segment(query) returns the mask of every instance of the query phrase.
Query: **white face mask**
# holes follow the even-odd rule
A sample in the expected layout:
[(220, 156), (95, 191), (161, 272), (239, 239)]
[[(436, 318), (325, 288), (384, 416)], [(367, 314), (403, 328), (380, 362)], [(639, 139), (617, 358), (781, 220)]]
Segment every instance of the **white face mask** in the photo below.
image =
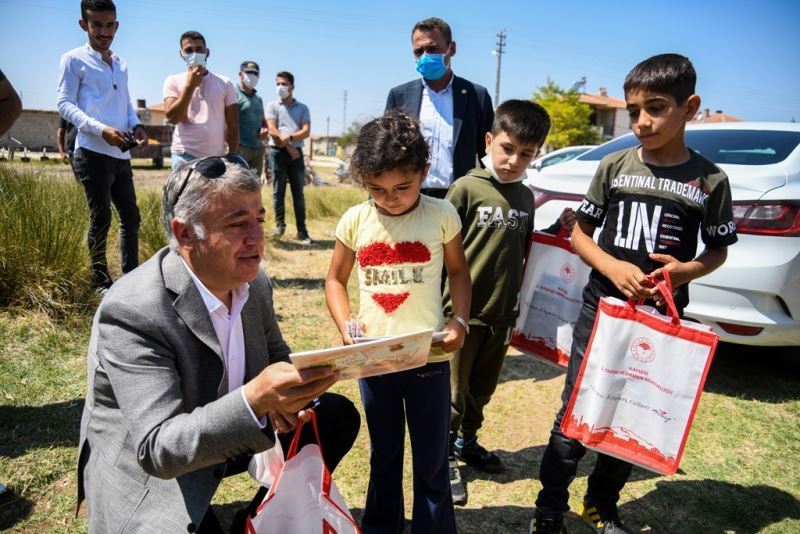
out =
[(252, 73), (248, 73), (243, 73), (242, 82), (244, 86), (250, 89), (255, 88), (259, 80), (259, 75)]
[(499, 183), (504, 184), (514, 183), (523, 181), (526, 177), (526, 172), (524, 172), (517, 178), (513, 180), (509, 181), (504, 181), (499, 179), (495, 170), (493, 164), (491, 156), (491, 144), (487, 149), (487, 153), (481, 160), (487, 171), (491, 174), (492, 178)]
[(276, 88), (276, 92), (278, 96), (282, 99), (286, 98), (289, 94), (289, 92), (290, 92), (288, 87), (284, 85), (277, 85)]
[(205, 67), (207, 62), (207, 54), (205, 53), (194, 52), (185, 56), (184, 60), (189, 68), (197, 66)]

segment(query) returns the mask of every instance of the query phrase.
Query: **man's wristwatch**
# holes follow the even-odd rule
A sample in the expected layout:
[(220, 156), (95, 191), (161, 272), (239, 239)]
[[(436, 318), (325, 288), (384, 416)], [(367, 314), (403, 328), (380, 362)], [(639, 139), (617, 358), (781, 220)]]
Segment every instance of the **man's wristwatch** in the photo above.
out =
[(293, 142), (293, 137), (291, 133), (288, 137), (289, 142)]
[(469, 324), (468, 323), (465, 319), (458, 315), (453, 315), (453, 319), (457, 321), (464, 329), (466, 334), (469, 334), (470, 330)]

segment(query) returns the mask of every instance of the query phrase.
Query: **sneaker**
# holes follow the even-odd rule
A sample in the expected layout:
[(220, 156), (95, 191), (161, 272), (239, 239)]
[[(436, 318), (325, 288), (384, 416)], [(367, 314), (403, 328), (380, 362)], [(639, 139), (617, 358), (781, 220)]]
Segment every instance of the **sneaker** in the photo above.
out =
[(463, 506), (467, 504), (468, 498), (466, 488), (466, 484), (462, 479), (458, 467), (457, 462), (454, 457), (450, 457), (449, 462), (449, 469), (450, 485), (453, 503), (454, 505)]
[(629, 534), (623, 527), (623, 523), (615, 505), (612, 510), (606, 510), (602, 512), (589, 500), (588, 496), (585, 495), (579, 514), (586, 523), (595, 528), (596, 532), (603, 534)]
[(298, 234), (297, 239), (298, 242), (305, 245), (309, 245), (313, 244), (313, 240), (310, 238), (308, 234)]
[(274, 237), (280, 237), (284, 235), (285, 231), (285, 226), (279, 225), (274, 229), (273, 234)]
[(460, 437), (455, 440), (454, 448), (455, 458), (462, 461), (471, 466), (482, 471), (495, 474), (503, 471), (504, 467), (500, 459), (493, 453), (488, 451), (479, 444), (476, 437), (469, 442), (465, 443), (463, 439)]
[(529, 534), (567, 534), (567, 531), (563, 525), (563, 516), (550, 517), (544, 518), (536, 512), (535, 518), (531, 520), (529, 528)]

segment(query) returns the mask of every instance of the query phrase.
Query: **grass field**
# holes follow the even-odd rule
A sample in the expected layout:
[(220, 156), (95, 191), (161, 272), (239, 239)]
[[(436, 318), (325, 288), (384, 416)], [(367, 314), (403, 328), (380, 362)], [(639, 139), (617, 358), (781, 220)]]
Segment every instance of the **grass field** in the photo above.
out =
[[(723, 345), (714, 361), (678, 475), (667, 479), (637, 468), (622, 495), (621, 510), (630, 531), (659, 533), (701, 533), (800, 532), (800, 378), (780, 368), (767, 350), (745, 350)], [(15, 532), (86, 532), (85, 511), (75, 520), (75, 459), (79, 422), (85, 391), (85, 351), (91, 323), (91, 311), (75, 310), (52, 317), (45, 308), (19, 307), (0, 309), (0, 481), (9, 487), (0, 498), (0, 529)], [(563, 374), (514, 352), (507, 359), (496, 395), (489, 407), (481, 441), (499, 454), (509, 468), (500, 475), (485, 475), (466, 468), (461, 472), (468, 482), (469, 506), (455, 510), (461, 533), (526, 532), (539, 484), (538, 467), (563, 383)], [(366, 196), (361, 191), (340, 187), (309, 189), (309, 226), (316, 243), (309, 248), (293, 241), (292, 222), (284, 240), (270, 242), (265, 267), (276, 282), (275, 303), (282, 330), (295, 351), (338, 344), (339, 338), (324, 306), (323, 281), (334, 242), (333, 232), (339, 212)], [(358, 518), (363, 507), (368, 473), (368, 441), (364, 425), (356, 444), (335, 474), (336, 482)], [(246, 474), (226, 479), (214, 500), (215, 511), (225, 520), (250, 499), (256, 487)], [(570, 505), (577, 510), (594, 457), (589, 452), (572, 487)], [(333, 388), (359, 403), (356, 383), (342, 382)], [(571, 513), (566, 520), (570, 532), (591, 532)], [(406, 510), (410, 519), (410, 463), (406, 462)], [(271, 204), (268, 190), (264, 205)]]

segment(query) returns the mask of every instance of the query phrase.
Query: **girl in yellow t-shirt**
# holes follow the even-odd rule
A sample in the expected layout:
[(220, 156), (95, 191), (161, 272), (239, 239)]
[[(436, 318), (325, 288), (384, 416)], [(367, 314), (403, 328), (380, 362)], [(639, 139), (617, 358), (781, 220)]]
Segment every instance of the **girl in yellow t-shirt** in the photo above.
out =
[[(412, 532), (456, 532), (448, 470), (448, 450), (450, 407), (450, 353), (461, 348), (468, 326), (471, 284), (461, 240), (461, 221), (455, 209), (449, 202), (420, 194), (421, 184), (429, 169), (427, 145), (416, 120), (403, 112), (393, 111), (364, 125), (351, 160), (351, 175), (370, 193), (370, 199), (347, 210), (337, 225), (335, 247), (325, 286), (328, 308), (346, 344), (354, 343), (346, 327), (351, 314), (346, 284), (355, 265), (359, 277), (359, 320), (366, 336), (397, 335), (430, 328), (448, 332), (424, 367), (359, 380), (371, 440), (370, 479), (362, 526), (363, 532), (402, 532), (405, 524), (402, 484), (405, 423), (408, 425), (412, 450), (414, 493)], [(454, 316), (445, 320), (442, 310), (442, 266), (447, 269)]]

